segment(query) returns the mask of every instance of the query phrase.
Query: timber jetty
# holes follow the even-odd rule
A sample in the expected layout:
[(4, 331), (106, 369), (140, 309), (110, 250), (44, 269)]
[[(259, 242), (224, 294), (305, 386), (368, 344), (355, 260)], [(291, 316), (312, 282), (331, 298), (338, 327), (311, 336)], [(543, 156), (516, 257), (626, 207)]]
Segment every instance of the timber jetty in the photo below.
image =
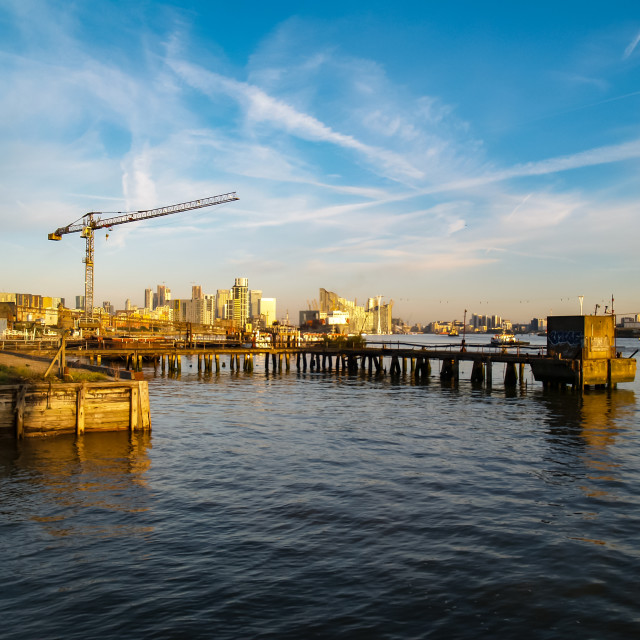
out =
[(523, 377), (525, 366), (530, 365), (534, 378), (546, 388), (571, 388), (582, 391), (586, 387), (615, 387), (618, 383), (635, 381), (636, 359), (622, 357), (615, 349), (615, 324), (613, 316), (553, 316), (548, 318), (548, 337), (546, 346), (500, 346), (465, 344), (431, 347), (407, 343), (371, 343), (364, 345), (360, 341), (347, 339), (306, 342), (292, 336), (268, 346), (233, 340), (208, 341), (151, 339), (145, 340), (94, 340), (67, 344), (67, 357), (87, 358), (92, 363), (110, 362), (112, 367), (122, 366), (126, 370), (141, 371), (144, 362), (171, 374), (181, 371), (183, 357), (196, 358), (198, 371), (218, 374), (228, 364), (228, 370), (252, 372), (258, 359), (264, 358), (264, 370), (273, 372), (290, 371), (294, 365), (298, 371), (343, 372), (349, 374), (363, 373), (373, 376), (409, 377), (416, 382), (425, 382), (433, 375), (432, 368), (437, 366), (437, 373), (442, 381), (459, 380), (461, 362), (471, 362), (471, 382), (491, 386), (493, 382), (493, 364), (504, 364), (504, 386), (515, 386)]
[(149, 431), (151, 427), (147, 381), (126, 381), (69, 383), (34, 383), (0, 386), (0, 435), (14, 435), (18, 440), (24, 437), (45, 436), (67, 433), (82, 435), (86, 432), (127, 430), (131, 432)]

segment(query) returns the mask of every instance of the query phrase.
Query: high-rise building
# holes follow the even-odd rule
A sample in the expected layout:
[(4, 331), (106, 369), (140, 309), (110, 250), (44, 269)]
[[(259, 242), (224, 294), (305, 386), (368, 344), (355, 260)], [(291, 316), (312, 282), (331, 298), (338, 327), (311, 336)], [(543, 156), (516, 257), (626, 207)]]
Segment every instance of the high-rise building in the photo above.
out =
[(260, 315), (260, 301), (262, 297), (262, 290), (250, 290), (249, 295), (249, 317), (253, 319), (254, 318)]
[(125, 309), (126, 311), (130, 311), (131, 309), (131, 303), (130, 299), (126, 299), (125, 302)]
[(144, 300), (144, 308), (147, 309), (153, 309), (153, 293), (152, 289), (148, 288), (149, 289), (145, 289)]
[(85, 304), (85, 296), (81, 295), (77, 295), (75, 298), (76, 309), (80, 309), (84, 310)]
[(216, 295), (206, 294), (203, 297), (203, 315), (201, 321), (202, 324), (213, 325), (216, 315)]
[(167, 298), (167, 287), (163, 285), (157, 285), (157, 299), (156, 306), (165, 306), (166, 300), (171, 298)]
[(276, 298), (261, 298), (259, 308), (259, 314), (266, 327), (270, 327), (277, 318), (276, 313)]
[(199, 300), (203, 299), (202, 288), (201, 286), (197, 285), (193, 285), (192, 288), (192, 300)]
[(230, 307), (231, 291), (227, 289), (218, 289), (216, 295), (216, 311), (215, 318), (221, 320), (226, 320), (231, 318)]
[(232, 318), (236, 327), (240, 328), (244, 326), (249, 316), (249, 301), (248, 278), (235, 278), (235, 283), (231, 291), (233, 310)]

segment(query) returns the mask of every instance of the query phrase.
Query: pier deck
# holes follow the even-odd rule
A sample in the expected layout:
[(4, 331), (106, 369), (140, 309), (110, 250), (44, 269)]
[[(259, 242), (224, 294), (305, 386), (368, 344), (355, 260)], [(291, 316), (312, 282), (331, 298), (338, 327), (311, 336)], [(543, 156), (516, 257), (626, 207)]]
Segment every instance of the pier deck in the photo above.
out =
[(525, 365), (530, 366), (536, 380), (550, 387), (570, 386), (581, 389), (587, 386), (614, 386), (619, 382), (630, 382), (635, 379), (636, 359), (619, 357), (594, 360), (568, 359), (547, 355), (545, 346), (495, 346), (484, 344), (467, 344), (462, 349), (460, 344), (429, 346), (400, 342), (383, 342), (354, 347), (322, 342), (299, 342), (270, 346), (255, 346), (251, 344), (231, 341), (191, 342), (173, 341), (137, 341), (109, 344), (95, 342), (69, 343), (66, 352), (68, 358), (85, 358), (100, 365), (103, 360), (121, 365), (128, 370), (142, 370), (143, 363), (152, 363), (171, 373), (181, 371), (183, 357), (196, 357), (198, 369), (207, 372), (221, 372), (221, 359), (229, 358), (229, 370), (253, 371), (256, 358), (264, 358), (264, 370), (289, 371), (294, 365), (298, 371), (341, 371), (352, 373), (363, 371), (376, 376), (394, 376), (409, 375), (416, 380), (426, 381), (432, 374), (432, 363), (438, 363), (441, 380), (458, 380), (460, 362), (472, 362), (471, 381), (492, 385), (494, 364), (504, 364), (504, 385), (511, 386), (523, 379)]

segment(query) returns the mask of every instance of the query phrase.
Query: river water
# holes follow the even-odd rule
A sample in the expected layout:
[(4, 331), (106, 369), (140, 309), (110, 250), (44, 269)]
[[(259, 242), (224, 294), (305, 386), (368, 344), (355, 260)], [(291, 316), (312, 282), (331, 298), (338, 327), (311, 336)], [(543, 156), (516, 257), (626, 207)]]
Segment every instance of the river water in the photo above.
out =
[[(0, 636), (5, 639), (40, 638), (635, 638), (640, 637), (640, 448), (637, 381), (612, 392), (592, 390), (582, 398), (568, 392), (544, 392), (528, 371), (516, 390), (505, 390), (495, 364), (492, 390), (470, 385), (464, 366), (458, 385), (440, 384), (436, 366), (428, 385), (333, 372), (265, 373), (261, 358), (252, 374), (225, 369), (218, 375), (199, 375), (195, 361), (185, 359), (179, 379), (149, 370), (153, 432), (145, 437), (118, 433), (0, 443)], [(639, 341), (620, 340), (619, 349), (629, 356)], [(412, 335), (410, 341), (433, 343), (440, 338)]]

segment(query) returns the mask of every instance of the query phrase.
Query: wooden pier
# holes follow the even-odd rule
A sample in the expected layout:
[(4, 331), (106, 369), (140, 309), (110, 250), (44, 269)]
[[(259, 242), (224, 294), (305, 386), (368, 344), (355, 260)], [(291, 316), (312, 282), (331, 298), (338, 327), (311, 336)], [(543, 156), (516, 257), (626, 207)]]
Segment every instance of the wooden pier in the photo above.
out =
[(462, 348), (460, 344), (432, 347), (400, 342), (376, 343), (361, 347), (334, 346), (330, 343), (302, 343), (288, 346), (267, 348), (237, 343), (182, 343), (173, 341), (169, 344), (140, 342), (131, 342), (125, 347), (86, 345), (80, 348), (69, 345), (66, 357), (88, 358), (91, 363), (118, 363), (127, 370), (141, 371), (144, 364), (153, 364), (154, 368), (168, 374), (181, 373), (184, 358), (194, 358), (199, 372), (220, 374), (221, 370), (253, 372), (257, 362), (262, 361), (265, 372), (288, 372), (294, 368), (300, 372), (337, 372), (381, 377), (410, 378), (416, 382), (425, 382), (436, 375), (443, 381), (457, 381), (460, 377), (460, 362), (472, 363), (470, 378), (472, 383), (492, 386), (494, 377), (494, 365), (504, 364), (503, 384), (508, 387), (515, 386), (524, 379), (525, 366), (530, 365), (535, 379), (547, 387), (615, 386), (619, 382), (630, 382), (635, 379), (636, 361), (630, 358), (610, 357), (593, 360), (576, 358), (564, 359), (557, 354), (550, 356), (544, 347), (498, 347), (469, 344)]

